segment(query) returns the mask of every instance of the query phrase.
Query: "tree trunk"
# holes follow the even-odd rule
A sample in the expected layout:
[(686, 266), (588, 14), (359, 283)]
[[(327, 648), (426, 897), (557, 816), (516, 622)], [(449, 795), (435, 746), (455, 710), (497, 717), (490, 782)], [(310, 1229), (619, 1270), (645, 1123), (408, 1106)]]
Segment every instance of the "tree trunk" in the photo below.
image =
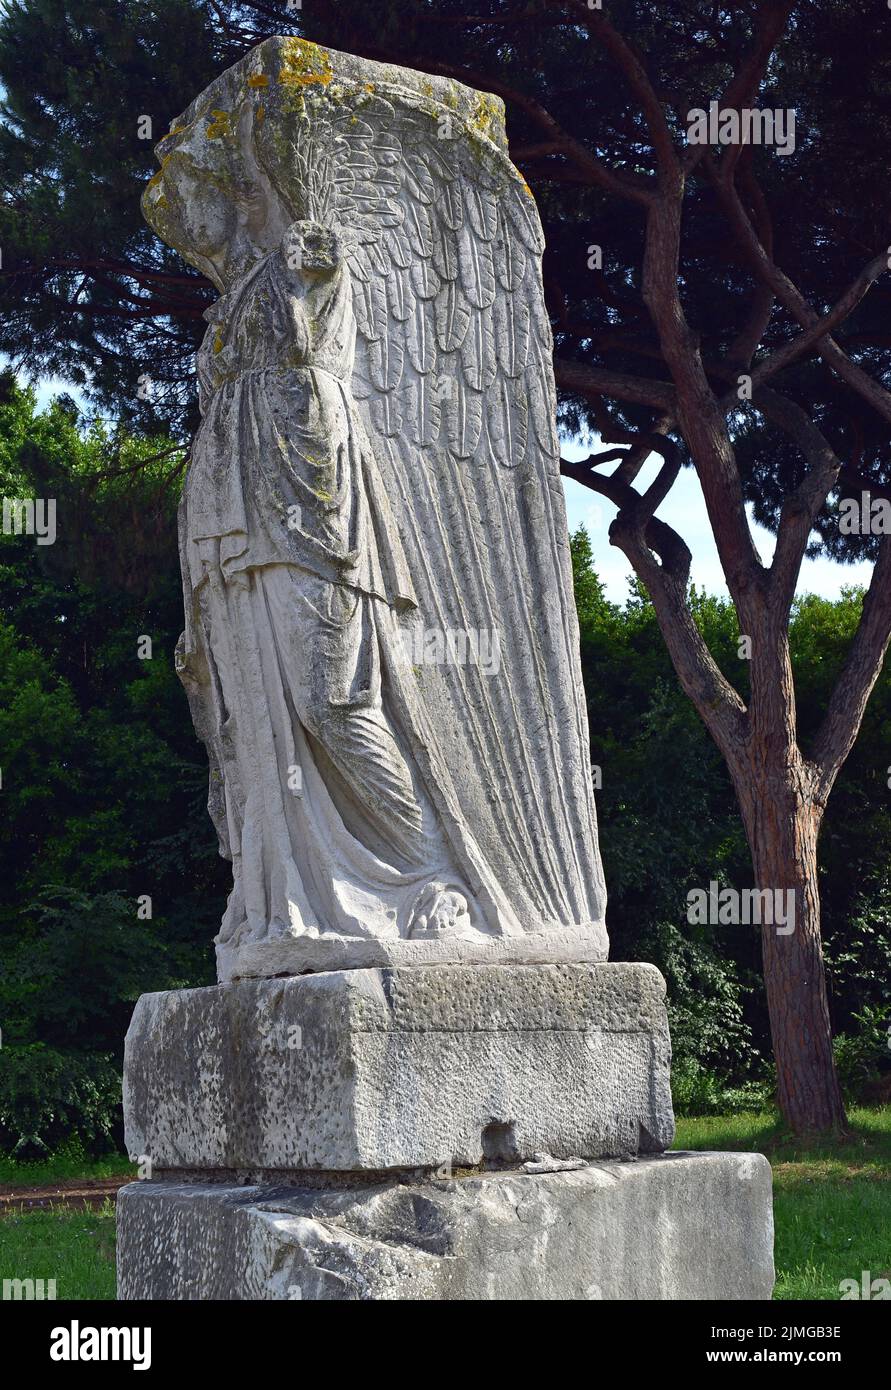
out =
[(784, 776), (781, 787), (761, 766), (738, 789), (754, 865), (756, 885), (760, 890), (781, 891), (784, 910), (790, 899), (794, 911), (784, 923), (762, 921), (763, 968), (778, 1083), (778, 1100), (783, 1116), (795, 1134), (843, 1131), (846, 1119), (834, 1061), (820, 929), (820, 907), (817, 871), (817, 842), (822, 814), (807, 789), (803, 768)]

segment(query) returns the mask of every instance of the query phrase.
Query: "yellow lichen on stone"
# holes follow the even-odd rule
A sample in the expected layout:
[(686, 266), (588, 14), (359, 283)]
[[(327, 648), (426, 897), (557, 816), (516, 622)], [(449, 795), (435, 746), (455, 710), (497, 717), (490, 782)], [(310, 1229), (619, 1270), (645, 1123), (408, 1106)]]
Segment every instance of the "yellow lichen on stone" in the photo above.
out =
[(218, 332), (214, 338), (213, 347), (214, 354), (222, 351), (224, 346), (222, 338)]
[[(175, 148), (179, 148), (183, 142), (176, 137), (187, 136), (193, 127), (190, 125), (180, 125), (170, 129), (166, 134), (162, 136), (155, 148), (157, 154), (160, 150), (171, 148), (170, 143), (177, 139)], [(163, 165), (164, 161), (169, 155), (159, 156)]]
[(282, 44), (282, 65), (278, 79), (281, 84), (301, 87), (313, 85), (329, 85), (333, 79), (334, 74), (328, 52), (318, 45), (299, 38), (286, 38)]
[(256, 108), (255, 117), (256, 123), (261, 124), (265, 118), (265, 107), (261, 104)]
[(163, 178), (164, 168), (169, 161), (171, 157), (170, 155), (164, 155), (160, 157), (160, 168), (149, 180), (147, 184), (147, 189), (154, 189), (160, 184)]
[(247, 82), (248, 87), (253, 88), (266, 88), (269, 84), (269, 77), (265, 74), (253, 74), (248, 77)]
[(489, 139), (493, 139), (495, 134), (500, 132), (502, 124), (500, 105), (499, 100), (490, 94), (480, 93), (477, 98), (474, 110), (468, 122), (471, 129)]
[(213, 119), (206, 129), (205, 133), (208, 139), (218, 138), (232, 135), (229, 113), (219, 110), (211, 110), (210, 114)]

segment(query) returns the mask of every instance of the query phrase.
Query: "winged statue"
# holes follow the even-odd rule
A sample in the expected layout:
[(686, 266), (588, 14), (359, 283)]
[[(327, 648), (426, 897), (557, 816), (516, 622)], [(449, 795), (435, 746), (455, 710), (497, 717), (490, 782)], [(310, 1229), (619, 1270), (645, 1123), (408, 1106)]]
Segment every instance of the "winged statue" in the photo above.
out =
[(219, 290), (197, 358), (201, 417), (184, 486), (179, 525), (186, 621), (177, 662), (211, 766), (210, 809), (234, 879), (217, 942), (220, 979), (377, 965), (454, 961), (541, 962), (606, 958), (605, 912), (557, 436), (551, 331), (541, 288), (542, 235), (534, 200), (507, 155), (501, 101), (450, 81), (325, 50), (300, 39), (273, 38), (260, 45), (198, 97), (157, 146), (161, 167), (143, 196), (146, 219)]

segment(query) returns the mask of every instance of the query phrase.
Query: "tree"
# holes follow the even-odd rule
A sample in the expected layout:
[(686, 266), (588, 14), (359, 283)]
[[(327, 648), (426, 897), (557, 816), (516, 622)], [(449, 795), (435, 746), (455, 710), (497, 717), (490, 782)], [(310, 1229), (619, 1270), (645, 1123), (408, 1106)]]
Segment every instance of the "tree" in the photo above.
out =
[(226, 62), (225, 47), (208, 24), (204, 8), (186, 0), (160, 0), (156, 3), (98, 0), (86, 6), (58, 0), (22, 0), (5, 7), (0, 23), (0, 79), (5, 95), (0, 126), (0, 243), (2, 247), (0, 349), (31, 373), (60, 374), (89, 390), (95, 401), (147, 429), (186, 423), (194, 398), (190, 361), (205, 327), (200, 315), (213, 298), (202, 279), (150, 233), (141, 216), (138, 191), (155, 170), (153, 147), (182, 106), (185, 94), (212, 78)]
[[(693, 0), (616, 0), (601, 11), (581, 1), (395, 0), (384, 9), (316, 0), (305, 15), (279, 3), (185, 3), (187, 45), (166, 31), (174, 0), (101, 2), (92, 8), (125, 34), (152, 34), (148, 63), (157, 72), (167, 51), (179, 58), (152, 96), (173, 116), (215, 62), (229, 62), (268, 33), (299, 30), (319, 42), (454, 77), (499, 94), (507, 103), (511, 151), (538, 198), (548, 242), (545, 269), (563, 426), (597, 433), (606, 448), (563, 471), (616, 504), (610, 539), (627, 555), (652, 602), (678, 677), (725, 759), (738, 799), (759, 887), (795, 893), (796, 931), (763, 934), (764, 972), (783, 1111), (795, 1130), (839, 1128), (845, 1120), (833, 1064), (821, 940), (816, 848), (828, 798), (853, 743), (891, 634), (891, 536), (845, 535), (838, 514), (845, 492), (888, 498), (891, 341), (882, 317), (891, 195), (886, 175), (891, 81), (891, 18), (868, 0), (744, 0), (707, 10)], [(20, 0), (0, 24), (0, 72), (12, 121), (0, 150), (8, 218), (12, 217), (10, 170), (25, 173), (20, 278), (11, 280), (7, 352), (42, 326), (45, 365), (74, 361), (85, 374), (93, 351), (97, 394), (132, 411), (133, 375), (157, 357), (171, 389), (186, 376), (186, 348), (196, 340), (201, 299), (194, 275), (172, 295), (134, 288), (126, 272), (100, 280), (90, 271), (81, 217), (72, 264), (60, 265), (57, 185), (41, 192), (40, 139), (52, 140), (51, 172), (94, 207), (96, 171), (115, 159), (118, 196), (136, 198), (146, 156), (131, 165), (134, 107), (120, 83), (111, 87), (127, 116), (119, 139), (88, 141), (110, 106), (108, 92), (53, 89), (56, 54), (77, 62), (95, 41), (60, 0)], [(799, 734), (789, 626), (802, 557), (818, 545), (840, 558), (870, 554), (876, 567), (846, 662), (806, 743)], [(748, 690), (737, 689), (701, 635), (689, 600), (689, 549), (655, 513), (685, 465), (698, 474), (741, 635), (751, 643)], [(731, 115), (756, 108), (799, 113), (798, 143), (783, 155), (767, 144), (687, 144), (688, 114), (714, 100)], [(163, 276), (180, 272), (134, 230), (129, 266)], [(53, 284), (68, 284), (65, 310), (41, 319), (36, 303), (44, 265)], [(747, 507), (777, 531), (773, 562), (764, 565), (753, 542)], [(663, 460), (656, 481), (641, 489), (641, 470), (651, 452)], [(166, 334), (178, 337), (179, 359), (162, 352)], [(128, 339), (130, 316), (139, 311), (139, 342)], [(56, 228), (50, 244), (36, 240), (45, 224)], [(70, 135), (81, 143), (79, 160), (70, 160)], [(36, 74), (24, 65), (43, 49)]]

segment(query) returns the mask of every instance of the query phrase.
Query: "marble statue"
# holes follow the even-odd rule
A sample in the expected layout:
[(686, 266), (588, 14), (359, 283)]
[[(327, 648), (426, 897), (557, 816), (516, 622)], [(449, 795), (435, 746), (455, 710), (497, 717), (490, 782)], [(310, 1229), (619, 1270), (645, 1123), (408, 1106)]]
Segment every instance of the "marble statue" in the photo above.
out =
[(201, 414), (182, 500), (179, 535), (187, 621), (177, 661), (211, 765), (210, 809), (235, 880), (217, 940), (220, 978), (411, 963), (597, 961), (607, 957), (604, 885), (598, 850), (556, 429), (551, 336), (540, 284), (541, 229), (530, 191), (507, 157), (500, 102), (453, 83), (338, 55), (298, 39), (270, 39), (201, 93), (158, 146), (161, 168), (143, 197), (146, 218), (219, 292), (197, 360)]

